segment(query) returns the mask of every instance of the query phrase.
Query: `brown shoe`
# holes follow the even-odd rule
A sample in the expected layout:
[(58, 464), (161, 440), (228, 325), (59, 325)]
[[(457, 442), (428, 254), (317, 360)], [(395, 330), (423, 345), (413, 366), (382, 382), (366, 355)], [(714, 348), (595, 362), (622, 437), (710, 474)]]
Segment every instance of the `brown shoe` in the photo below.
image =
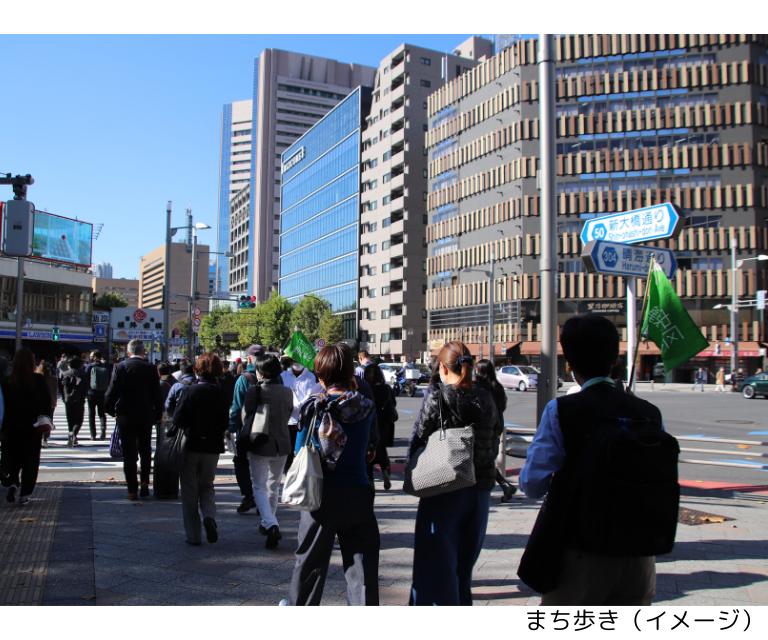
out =
[(127, 494), (127, 499), (133, 501), (139, 500), (138, 499), (138, 494), (136, 493), (131, 493)]

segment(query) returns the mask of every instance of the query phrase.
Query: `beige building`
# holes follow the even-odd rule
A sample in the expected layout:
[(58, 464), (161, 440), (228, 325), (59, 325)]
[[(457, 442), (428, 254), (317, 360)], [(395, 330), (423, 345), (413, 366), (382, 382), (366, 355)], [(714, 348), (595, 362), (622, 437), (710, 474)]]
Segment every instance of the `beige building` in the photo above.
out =
[[(170, 297), (170, 324), (173, 325), (176, 321), (188, 317), (188, 297), (191, 291), (191, 277), (192, 255), (186, 251), (186, 242), (171, 243), (170, 262), (170, 294), (178, 294), (185, 297)], [(163, 290), (165, 271), (165, 244), (140, 258), (139, 307), (159, 309), (164, 307)], [(209, 310), (208, 291), (210, 247), (206, 245), (197, 244), (197, 276), (196, 291), (201, 297), (195, 303), (205, 316)]]
[(362, 140), (360, 200), (361, 204), (360, 227), (360, 344), (371, 353), (406, 361), (419, 359), (427, 344), (427, 309), (425, 299), (427, 283), (426, 241), (428, 176), (428, 158), (425, 154), (423, 142), (429, 119), (427, 100), (433, 92), (493, 55), (494, 50), (492, 41), (473, 36), (448, 54), (404, 43), (381, 61), (373, 88), (373, 101)]
[(109, 278), (93, 277), (92, 284), (93, 291), (97, 298), (107, 293), (116, 293), (122, 296), (128, 303), (128, 307), (139, 307), (139, 280), (135, 279), (118, 278)]

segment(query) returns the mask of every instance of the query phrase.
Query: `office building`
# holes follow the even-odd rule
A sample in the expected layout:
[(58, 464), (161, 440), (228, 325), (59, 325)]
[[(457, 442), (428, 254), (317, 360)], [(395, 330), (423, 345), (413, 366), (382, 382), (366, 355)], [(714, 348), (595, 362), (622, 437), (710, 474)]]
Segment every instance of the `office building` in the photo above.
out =
[(111, 264), (107, 262), (101, 262), (96, 264), (92, 265), (91, 272), (95, 278), (113, 278), (113, 268)]
[(371, 104), (371, 88), (359, 86), (283, 154), (282, 163), (279, 292), (291, 302), (298, 302), (304, 295), (314, 294), (330, 302), (333, 312), (343, 315), (345, 338), (357, 340), (359, 226), (360, 196), (360, 155), (362, 130)]
[(427, 282), (425, 255), (427, 217), (428, 159), (424, 154), (423, 137), (428, 125), (427, 98), (435, 89), (452, 80), (494, 54), (493, 42), (472, 36), (449, 55), (409, 44), (402, 44), (382, 60), (375, 80), (372, 106), (363, 138), (361, 172), (360, 340), (362, 348), (389, 359), (414, 361), (422, 356), (427, 340), (427, 312), (425, 301)]
[[(171, 243), (170, 260), (170, 310), (169, 317), (171, 325), (188, 316), (188, 299), (191, 293), (191, 282), (192, 254), (187, 252), (186, 242)], [(157, 309), (164, 309), (163, 289), (165, 278), (165, 244), (140, 258), (139, 307)], [(207, 268), (210, 258), (210, 250), (207, 245), (197, 244), (197, 256), (198, 262), (196, 292), (200, 297), (194, 304), (201, 309), (203, 315), (207, 315), (209, 306), (208, 294), (209, 273)], [(173, 297), (176, 293), (180, 297)]]
[(247, 225), (249, 230), (248, 245), (240, 260), (217, 256), (217, 286), (223, 291), (245, 291), (264, 301), (278, 282), (281, 154), (358, 85), (372, 86), (375, 68), (274, 49), (265, 49), (254, 62), (252, 99), (225, 105), (222, 116), (219, 206), (217, 237), (217, 251), (222, 253), (231, 250), (232, 239), (228, 225), (232, 213), (227, 199), (247, 185), (251, 188)]
[[(689, 380), (700, 364), (713, 371), (723, 365), (729, 371), (729, 311), (712, 309), (716, 304), (730, 304), (732, 268), (738, 268), (738, 293), (745, 302), (767, 287), (764, 263), (754, 259), (768, 248), (768, 168), (768, 92), (765, 85), (768, 36), (731, 34), (655, 35), (604, 34), (556, 36), (557, 166), (558, 326), (571, 316), (589, 311), (606, 315), (620, 327), (622, 358), (626, 358), (626, 283), (623, 278), (584, 273), (579, 235), (586, 219), (671, 201), (688, 217), (680, 237), (656, 243), (676, 251), (680, 267), (672, 285), (712, 346), (673, 372), (673, 380)], [(440, 88), (428, 98), (429, 130), (425, 136), (429, 161), (427, 295), (430, 347), (436, 349), (450, 339), (463, 339), (474, 353), (488, 355), (489, 279), (494, 289), (493, 325), (496, 361), (539, 363), (540, 350), (539, 254), (541, 243), (539, 219), (540, 198), (536, 178), (539, 150), (537, 41), (519, 39), (487, 61)], [(758, 352), (766, 334), (755, 307), (739, 309), (740, 365), (751, 372), (763, 364)], [(641, 372), (658, 360), (657, 347), (641, 347)], [(730, 241), (737, 241), (737, 265), (731, 264)], [(491, 279), (486, 275), (492, 253), (497, 261)], [(715, 357), (717, 343), (724, 357)], [(638, 298), (645, 290), (640, 280)]]
[(100, 297), (106, 293), (116, 293), (123, 297), (128, 303), (129, 307), (139, 307), (139, 280), (135, 279), (120, 279), (104, 277), (92, 277), (92, 288), (96, 298)]

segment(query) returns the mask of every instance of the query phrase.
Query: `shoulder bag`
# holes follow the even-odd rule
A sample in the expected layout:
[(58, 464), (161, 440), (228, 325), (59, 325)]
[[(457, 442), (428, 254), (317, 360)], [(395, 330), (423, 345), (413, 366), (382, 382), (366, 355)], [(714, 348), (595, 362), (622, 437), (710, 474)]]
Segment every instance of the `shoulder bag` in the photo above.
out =
[(399, 418), (399, 414), (394, 404), (393, 399), (391, 391), (389, 396), (382, 407), (381, 412), (383, 417), (387, 420), (392, 423), (397, 422)]
[(421, 498), (434, 496), (472, 486), (476, 483), (473, 459), (474, 431), (473, 424), (460, 428), (446, 428), (442, 413), (443, 397), (438, 389), (439, 421), (439, 428), (430, 435), (425, 446), (412, 455), (406, 467), (403, 492)]
[(184, 451), (186, 446), (187, 439), (185, 430), (178, 425), (173, 425), (166, 433), (155, 454), (155, 463), (164, 468), (176, 471), (181, 469), (183, 462)]
[(120, 437), (118, 420), (117, 419), (117, 407), (119, 404), (123, 394), (125, 378), (125, 368), (124, 365), (120, 373), (120, 395), (115, 404), (115, 414), (116, 418), (115, 425), (110, 441), (110, 447), (109, 451), (110, 455), (113, 459), (122, 459), (124, 456)]
[(315, 406), (315, 414), (313, 423), (308, 432), (306, 442), (297, 455), (287, 473), (282, 493), (281, 502), (289, 507), (307, 511), (315, 511), (321, 506), (323, 489), (323, 472), (319, 452), (314, 443), (314, 435), (317, 429), (319, 420), (319, 411)]

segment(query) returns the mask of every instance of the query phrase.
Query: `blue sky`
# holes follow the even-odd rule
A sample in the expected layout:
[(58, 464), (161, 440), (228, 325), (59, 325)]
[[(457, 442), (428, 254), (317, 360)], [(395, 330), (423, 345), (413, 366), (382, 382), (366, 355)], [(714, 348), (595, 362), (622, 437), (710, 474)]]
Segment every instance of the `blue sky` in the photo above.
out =
[[(303, 35), (39, 36), (5, 35), (0, 38), (0, 58), (12, 73), (5, 76), (0, 139), (0, 172), (30, 173), (36, 181), (27, 194), (37, 208), (68, 217), (106, 225), (93, 248), (93, 262), (107, 261), (113, 263), (115, 277), (139, 277), (139, 257), (164, 243), (166, 200), (173, 200), (173, 226), (183, 225), (186, 206), (191, 202), (194, 218), (215, 227), (218, 184), (218, 164), (221, 106), (228, 102), (252, 98), (253, 61), (264, 48), (279, 48), (374, 66), (403, 41), (441, 51), (452, 49), (470, 35)], [(199, 242), (215, 244), (215, 230), (199, 232)], [(0, 190), (3, 201), (13, 197), (10, 187)]]

